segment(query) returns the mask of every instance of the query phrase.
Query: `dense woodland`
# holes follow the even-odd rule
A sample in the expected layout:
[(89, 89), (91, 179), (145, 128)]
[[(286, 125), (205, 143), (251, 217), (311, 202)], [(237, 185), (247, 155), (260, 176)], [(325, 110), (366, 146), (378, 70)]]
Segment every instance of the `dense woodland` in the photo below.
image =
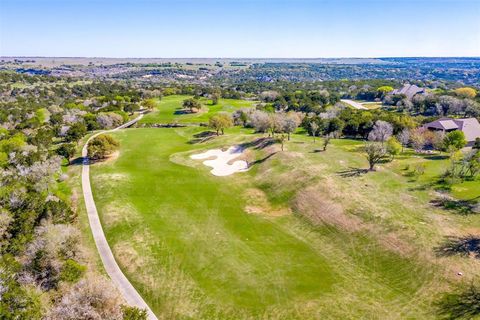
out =
[[(194, 97), (184, 105), (194, 110), (200, 98), (210, 99), (213, 105), (221, 98), (244, 99), (258, 101), (256, 108), (238, 110), (233, 115), (212, 117), (209, 124), (219, 135), (227, 126), (238, 125), (252, 128), (278, 138), (282, 144), (294, 132), (303, 132), (315, 138), (322, 137), (326, 149), (330, 138), (347, 137), (369, 141), (366, 152), (373, 170), (376, 157), (398, 154), (400, 148), (408, 145), (420, 150), (434, 149), (449, 152), (455, 160), (450, 171), (451, 178), (462, 178), (479, 173), (479, 151), (460, 157), (457, 151), (463, 147), (462, 137), (439, 136), (420, 130), (423, 123), (443, 116), (480, 118), (480, 98), (473, 84), (478, 78), (441, 71), (426, 72), (427, 66), (419, 68), (424, 75), (413, 77), (411, 68), (405, 68), (396, 80), (355, 80), (301, 81), (309, 78), (346, 78), (358, 71), (358, 78), (383, 78), (378, 65), (364, 66), (361, 72), (354, 66), (345, 67), (308, 65), (300, 67), (277, 64), (261, 64), (240, 72), (223, 84), (219, 79), (230, 74), (222, 71), (214, 82), (204, 84), (139, 82), (122, 79), (102, 81), (40, 75), (22, 74), (8, 71), (0, 73), (0, 165), (1, 169), (0, 206), (0, 319), (98, 319), (131, 319), (142, 312), (121, 305), (121, 300), (114, 290), (105, 290), (110, 284), (101, 276), (87, 269), (87, 260), (81, 244), (76, 209), (62, 183), (68, 178), (64, 172), (68, 163), (74, 165), (81, 140), (92, 131), (117, 127), (130, 119), (140, 110), (155, 108), (154, 98), (176, 94), (185, 94)], [(428, 90), (427, 95), (418, 95), (410, 99), (402, 95), (392, 95), (390, 90), (401, 87), (406, 79), (418, 79), (411, 82)], [(353, 110), (339, 101), (345, 98), (383, 103), (384, 107), (376, 110)], [(92, 153), (102, 156), (102, 150), (116, 145), (116, 141), (98, 141)], [(467, 80), (468, 85), (444, 80)], [(465, 170), (457, 166), (468, 166)]]

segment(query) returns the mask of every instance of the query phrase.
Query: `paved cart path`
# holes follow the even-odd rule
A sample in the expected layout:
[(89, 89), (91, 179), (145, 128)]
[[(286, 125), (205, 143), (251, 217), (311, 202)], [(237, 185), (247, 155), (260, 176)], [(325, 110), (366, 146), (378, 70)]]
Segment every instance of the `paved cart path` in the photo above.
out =
[(143, 117), (143, 113), (140, 116), (114, 129), (100, 132), (93, 135), (89, 138), (83, 147), (82, 152), (83, 161), (82, 174), (82, 189), (90, 226), (97, 248), (105, 269), (107, 273), (126, 301), (129, 305), (138, 307), (142, 309), (147, 309), (149, 320), (157, 320), (157, 318), (149, 307), (137, 291), (123, 273), (119, 267), (107, 242), (99, 217), (92, 193), (89, 174), (89, 160), (87, 156), (87, 148), (89, 141), (99, 135), (128, 127), (134, 124)]

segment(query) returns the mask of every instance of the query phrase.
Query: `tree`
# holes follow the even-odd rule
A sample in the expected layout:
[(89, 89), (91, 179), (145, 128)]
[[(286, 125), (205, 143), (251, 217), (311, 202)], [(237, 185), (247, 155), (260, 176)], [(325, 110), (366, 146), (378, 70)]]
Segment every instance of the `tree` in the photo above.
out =
[(94, 159), (102, 159), (110, 155), (119, 148), (119, 143), (111, 136), (107, 134), (103, 134), (96, 137), (89, 142), (87, 149), (89, 158)]
[(386, 150), (393, 160), (397, 154), (398, 155), (401, 152), (402, 148), (402, 146), (400, 142), (393, 136), (387, 140), (386, 146)]
[(458, 88), (454, 90), (455, 94), (463, 98), (468, 98), (472, 99), (476, 97), (477, 93), (478, 92), (474, 89), (469, 87), (461, 87), (463, 88)]
[(410, 130), (405, 128), (405, 129), (402, 130), (397, 136), (398, 141), (401, 143), (402, 147), (401, 151), (403, 154), (404, 150), (404, 146), (405, 148), (408, 144), (410, 140)]
[(213, 105), (217, 105), (220, 98), (220, 95), (222, 95), (218, 92), (213, 92), (215, 93), (210, 94), (211, 104)]
[(127, 104), (124, 108), (124, 111), (128, 113), (133, 114), (134, 112), (139, 110), (140, 108), (140, 106), (138, 104), (134, 103), (129, 103), (131, 104)]
[(329, 144), (332, 137), (332, 134), (326, 134), (325, 136), (324, 134), (323, 141), (323, 150), (326, 151), (328, 144)]
[(51, 144), (52, 144), (52, 140), (54, 136), (53, 130), (47, 127), (43, 127), (38, 129), (36, 134), (31, 140), (32, 143), (41, 149), (48, 149)]
[(153, 98), (149, 99), (147, 99), (142, 102), (142, 106), (147, 109), (151, 111), (152, 110), (155, 108), (157, 104), (157, 100)]
[(390, 92), (393, 91), (393, 87), (389, 86), (382, 86), (378, 88), (377, 89), (377, 97), (382, 98)]
[(414, 149), (417, 151), (419, 151), (423, 149), (425, 145), (425, 129), (421, 128), (417, 128), (410, 131), (410, 140)]
[(326, 128), (326, 133), (328, 134), (336, 132), (341, 133), (344, 127), (345, 127), (345, 123), (344, 121), (336, 117), (329, 120), (327, 125)]
[(70, 164), (70, 158), (74, 156), (76, 148), (76, 147), (75, 143), (63, 143), (58, 149), (57, 147), (56, 153), (61, 156), (67, 159), (69, 162)]
[(463, 132), (459, 130), (454, 130), (445, 135), (444, 142), (443, 140), (443, 145), (446, 150), (448, 150), (452, 148), (456, 150), (459, 150), (463, 148), (467, 143), (465, 136)]
[(189, 99), (184, 100), (182, 105), (183, 105), (184, 108), (189, 110), (189, 112), (194, 113), (198, 112), (201, 108), (201, 104), (198, 100), (193, 98), (189, 98)]
[(109, 113), (100, 113), (97, 117), (97, 124), (98, 122), (100, 128), (103, 129), (111, 129), (120, 126), (124, 121), (123, 117), (120, 115), (116, 113), (111, 112)]
[(288, 137), (288, 141), (290, 138), (291, 133), (295, 132), (295, 131), (300, 123), (300, 120), (297, 114), (293, 112), (289, 112), (284, 118), (282, 122), (282, 132), (286, 133)]
[(268, 128), (272, 137), (276, 136), (275, 135), (275, 133), (282, 131), (283, 125), (283, 118), (282, 114), (272, 113), (270, 114), (269, 115), (269, 124)]
[(256, 132), (259, 132), (264, 133), (268, 130), (269, 126), (269, 117), (267, 113), (262, 111), (256, 110), (250, 116), (250, 120)]
[(284, 151), (284, 144), (287, 139), (287, 135), (285, 134), (281, 134), (278, 138), (278, 140), (281, 144), (281, 150)]
[(386, 152), (385, 146), (381, 143), (377, 142), (366, 142), (365, 146), (365, 150), (368, 162), (369, 162), (369, 171), (375, 171), (374, 166), (383, 160), (385, 156)]
[(318, 129), (319, 131), (319, 126), (315, 121), (311, 121), (309, 125), (310, 127), (311, 132), (313, 137), (313, 141), (315, 144), (315, 139)]
[(220, 131), (223, 136), (224, 132), (224, 129), (228, 128), (233, 126), (233, 120), (231, 116), (229, 114), (221, 112), (214, 115), (209, 119), (209, 127), (215, 130), (218, 137)]
[(379, 120), (377, 121), (376, 121), (371, 132), (370, 132), (368, 136), (368, 140), (381, 142), (382, 144), (392, 135), (393, 131), (393, 126), (389, 123), (385, 121)]
[(86, 133), (86, 127), (84, 123), (80, 122), (76, 122), (71, 126), (70, 127), (66, 133), (65, 138), (66, 141), (70, 142), (77, 141), (83, 137)]

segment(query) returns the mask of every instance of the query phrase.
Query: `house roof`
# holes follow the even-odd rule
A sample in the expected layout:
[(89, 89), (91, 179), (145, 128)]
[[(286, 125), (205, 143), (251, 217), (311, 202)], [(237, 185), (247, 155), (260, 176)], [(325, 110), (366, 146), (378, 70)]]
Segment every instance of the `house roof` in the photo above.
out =
[(425, 127), (430, 128), (442, 130), (450, 130), (459, 129), (459, 128), (458, 124), (451, 119), (447, 118), (443, 118), (445, 119), (440, 119), (426, 124)]
[(480, 124), (476, 118), (467, 118), (465, 119), (455, 119), (454, 122), (458, 125), (459, 129), (460, 130), (464, 132), (467, 141), (473, 141), (477, 138), (480, 138)]
[(422, 88), (418, 87), (419, 86), (409, 84), (405, 84), (401, 89), (394, 89), (391, 93), (395, 95), (396, 94), (403, 94), (409, 98), (410, 99), (415, 95), (419, 93), (424, 93), (426, 89)]
[(475, 140), (476, 138), (480, 138), (480, 124), (476, 118), (453, 119), (451, 118), (443, 118), (426, 124), (425, 125), (426, 128), (442, 130), (460, 130), (465, 133), (466, 140), (470, 142)]

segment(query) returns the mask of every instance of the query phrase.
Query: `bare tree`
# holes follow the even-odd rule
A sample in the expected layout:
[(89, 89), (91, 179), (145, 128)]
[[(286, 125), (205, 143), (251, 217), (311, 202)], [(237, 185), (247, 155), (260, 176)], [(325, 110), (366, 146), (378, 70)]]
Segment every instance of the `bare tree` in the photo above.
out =
[(295, 132), (298, 126), (301, 122), (299, 117), (296, 113), (292, 112), (288, 112), (283, 118), (282, 125), (282, 132), (286, 133), (289, 141), (291, 133)]
[(265, 112), (257, 110), (253, 112), (250, 116), (250, 120), (256, 132), (259, 132), (264, 133), (269, 129), (270, 123), (268, 114)]
[(405, 148), (408, 144), (410, 140), (410, 130), (408, 129), (403, 129), (397, 136), (398, 141), (401, 143), (402, 147), (402, 154), (404, 151), (404, 146)]
[(368, 136), (368, 140), (382, 142), (382, 144), (392, 135), (393, 131), (393, 126), (389, 123), (385, 121), (379, 120), (377, 121), (376, 121), (371, 132), (370, 132)]
[(45, 319), (48, 320), (86, 319), (107, 319), (118, 320), (122, 319), (120, 306), (121, 302), (121, 298), (117, 290), (112, 286), (110, 282), (97, 276), (90, 275), (89, 277), (78, 282), (68, 293), (63, 296), (58, 304), (54, 306)]

